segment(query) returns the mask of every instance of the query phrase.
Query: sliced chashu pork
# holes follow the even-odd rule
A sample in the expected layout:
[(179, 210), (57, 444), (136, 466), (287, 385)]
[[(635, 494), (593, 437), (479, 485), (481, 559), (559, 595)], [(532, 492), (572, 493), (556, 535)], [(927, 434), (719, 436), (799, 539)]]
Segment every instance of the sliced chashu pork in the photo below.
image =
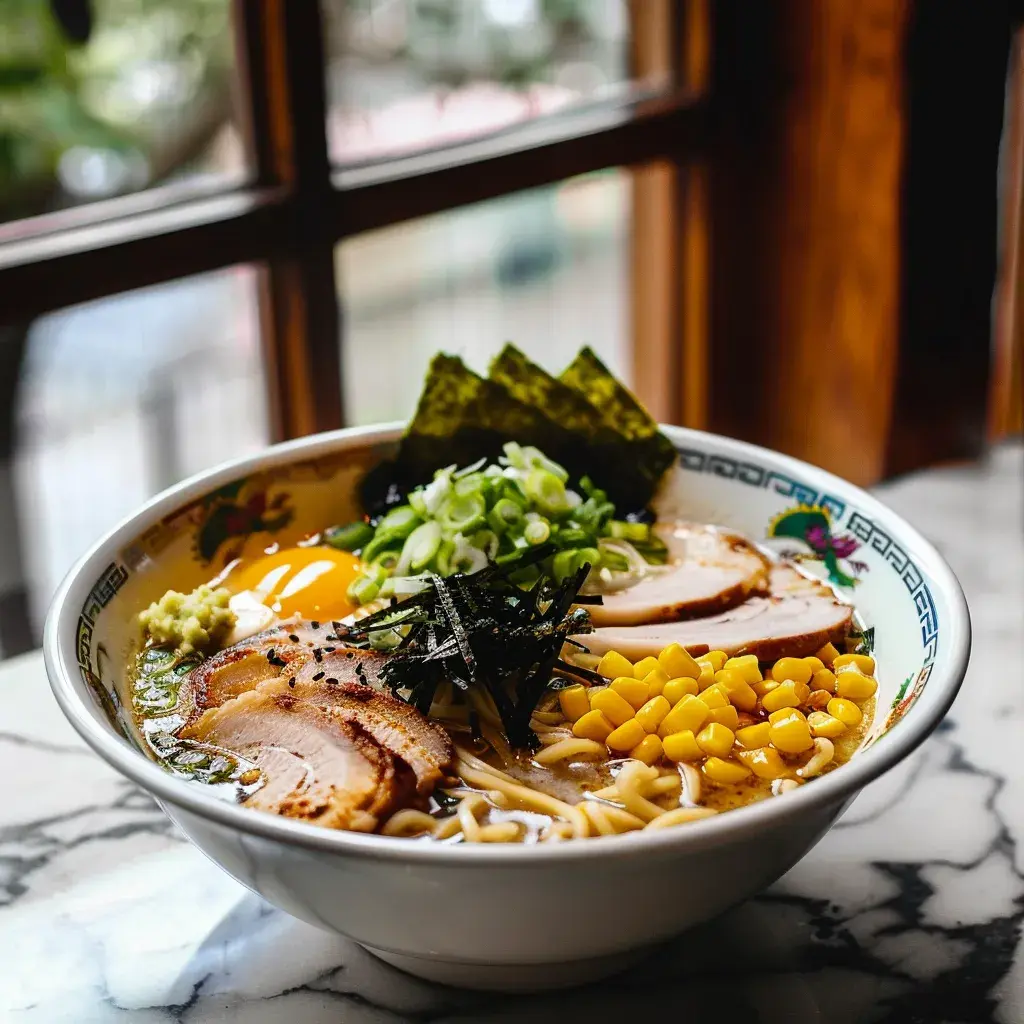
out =
[(262, 683), (260, 689), (241, 694), (217, 708), (211, 708), (181, 732), (182, 737), (210, 743), (242, 755), (260, 767), (265, 783), (246, 799), (247, 806), (331, 828), (372, 832), (383, 818), (408, 803), (415, 789), (412, 770), (358, 726), (327, 709), (295, 697), (284, 680)]
[(337, 678), (354, 679), (375, 687), (385, 656), (377, 652), (350, 647), (345, 644), (346, 629), (338, 624), (295, 619), (256, 634), (222, 650), (204, 661), (190, 674), (182, 690), (178, 711), (190, 722), (208, 708), (220, 706), (225, 700), (251, 690), (261, 682), (279, 677), (309, 678), (321, 671), (323, 659), (344, 660), (344, 669), (335, 668), (332, 674)]
[(678, 643), (693, 653), (721, 650), (731, 655), (755, 653), (760, 660), (772, 661), (785, 656), (809, 656), (828, 642), (838, 642), (847, 636), (851, 628), (852, 608), (839, 602), (826, 586), (803, 575), (791, 567), (779, 565), (771, 568), (769, 576), (770, 592), (765, 596), (753, 596), (738, 606), (713, 616), (668, 623), (627, 626), (607, 626), (576, 638), (597, 656), (613, 649), (633, 661), (655, 655), (671, 643)]
[(764, 557), (748, 540), (736, 534), (710, 526), (675, 523), (659, 525), (655, 530), (668, 548), (666, 567), (625, 590), (605, 595), (602, 605), (586, 606), (596, 626), (631, 625), (674, 621), (711, 615), (742, 603), (750, 594), (767, 592), (768, 565)]
[[(345, 645), (346, 630), (335, 625), (295, 620), (249, 638), (216, 654), (196, 668), (184, 682), (178, 710), (187, 720), (182, 736), (203, 733), (217, 717), (217, 712), (249, 694), (281, 695), (322, 710), (337, 723), (347, 724), (413, 771), (416, 791), (423, 796), (453, 774), (454, 750), (447, 732), (381, 687), (378, 674), (386, 656)], [(279, 743), (269, 722), (263, 741), (269, 746)], [(264, 704), (245, 705), (253, 715), (268, 707)]]

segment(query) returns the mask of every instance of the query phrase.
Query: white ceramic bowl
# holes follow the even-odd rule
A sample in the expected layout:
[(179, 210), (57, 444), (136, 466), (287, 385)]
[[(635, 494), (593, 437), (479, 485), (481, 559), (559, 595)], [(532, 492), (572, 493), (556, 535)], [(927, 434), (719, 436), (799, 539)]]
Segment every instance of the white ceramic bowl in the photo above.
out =
[[(194, 844), (240, 882), (295, 916), (350, 936), (384, 959), (418, 976), (471, 987), (522, 989), (567, 985), (615, 971), (647, 948), (745, 899), (780, 876), (816, 843), (863, 787), (909, 754), (936, 727), (955, 697), (966, 670), (970, 645), (969, 614), (960, 586), (943, 559), (914, 529), (868, 494), (812, 466), (747, 444), (684, 429), (663, 428), (680, 452), (679, 465), (661, 498), (662, 508), (737, 528), (767, 543), (803, 553), (804, 565), (846, 587), (874, 636), (880, 686), (875, 723), (863, 747), (847, 765), (786, 795), (673, 829), (549, 845), (445, 845), (326, 830), (223, 802), (198, 784), (172, 777), (145, 755), (129, 715), (124, 668), (135, 613), (170, 586), (185, 590), (205, 580), (242, 548), (246, 532), (258, 531), (248, 545), (263, 548), (270, 535), (284, 543), (356, 512), (355, 485), (361, 473), (391, 448), (400, 428), (347, 429), (282, 445), (198, 476), (160, 495), (109, 533), (74, 568), (56, 594), (45, 629), (45, 661), (52, 688), (66, 716), (97, 753), (154, 797)], [(827, 530), (807, 533), (809, 507), (828, 510)], [(614, 926), (606, 913), (615, 904)]]

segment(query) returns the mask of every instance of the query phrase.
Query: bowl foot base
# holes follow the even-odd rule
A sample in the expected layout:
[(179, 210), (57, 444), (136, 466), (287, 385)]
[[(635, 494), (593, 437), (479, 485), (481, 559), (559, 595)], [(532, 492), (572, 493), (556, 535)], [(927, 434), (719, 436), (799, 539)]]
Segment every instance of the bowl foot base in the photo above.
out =
[(649, 947), (594, 958), (557, 963), (527, 964), (489, 964), (431, 959), (400, 954), (365, 945), (365, 949), (383, 961), (407, 973), (432, 982), (473, 990), (526, 993), (572, 987), (614, 975), (633, 966), (652, 952)]

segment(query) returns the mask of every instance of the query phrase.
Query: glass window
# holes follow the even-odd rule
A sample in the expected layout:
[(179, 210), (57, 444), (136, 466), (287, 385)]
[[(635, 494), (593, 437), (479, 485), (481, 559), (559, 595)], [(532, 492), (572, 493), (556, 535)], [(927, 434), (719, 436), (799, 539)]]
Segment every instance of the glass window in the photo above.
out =
[(346, 407), (350, 422), (361, 424), (409, 417), (413, 410), (430, 357), (439, 350), (461, 354), (474, 369), (485, 373), (490, 358), (509, 340), (549, 370), (558, 371), (587, 343), (624, 379), (630, 379), (628, 280), (629, 177), (625, 171), (611, 170), (357, 236), (340, 244), (338, 256), (345, 339), (343, 351)]
[(243, 172), (242, 148), (232, 108), (232, 77), (235, 65), (230, 27), (230, 0), (83, 0), (47, 3), (43, 0), (3, 0), (3, 28), (0, 32), (0, 222), (139, 190), (172, 180), (203, 175), (238, 179)]
[(331, 155), (338, 163), (393, 155), (492, 132), (520, 120), (621, 92), (628, 76), (628, 12), (626, 0), (324, 0), (328, 57), (328, 130)]
[(10, 653), (11, 644), (4, 644), (4, 595), (22, 586), (35, 640), (51, 594), (65, 572), (96, 538), (152, 495), (183, 478), (229, 458), (258, 450), (269, 441), (257, 315), (256, 272), (239, 267), (103, 299), (43, 317), (28, 327), (0, 327), (0, 354), (7, 358), (6, 375), (20, 380), (12, 402), (1, 405), (13, 419), (13, 475), (4, 459), (0, 465), (0, 530), (5, 538), (0, 583), (0, 653)]

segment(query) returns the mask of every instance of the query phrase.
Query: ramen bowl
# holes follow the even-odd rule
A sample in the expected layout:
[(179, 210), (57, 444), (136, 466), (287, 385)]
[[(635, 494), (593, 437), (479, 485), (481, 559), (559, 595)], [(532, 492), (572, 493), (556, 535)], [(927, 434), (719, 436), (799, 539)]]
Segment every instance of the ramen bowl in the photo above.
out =
[[(239, 882), (300, 919), (350, 937), (384, 960), (422, 978), (469, 987), (520, 990), (567, 986), (624, 968), (647, 948), (719, 913), (773, 882), (810, 850), (863, 788), (913, 751), (937, 725), (953, 701), (965, 673), (970, 650), (970, 617), (960, 586), (941, 556), (914, 529), (869, 494), (817, 468), (773, 452), (717, 436), (671, 427), (662, 428), (680, 454), (658, 505), (697, 521), (730, 526), (775, 550), (800, 555), (802, 564), (852, 601), (873, 637), (879, 687), (874, 723), (850, 762), (792, 792), (681, 826), (592, 839), (528, 845), (450, 844), (323, 829), (225, 802), (205, 786), (170, 775), (149, 757), (129, 710), (129, 660), (137, 612), (169, 588), (187, 590), (213, 577), (227, 559), (276, 541), (283, 545), (358, 513), (356, 491), (360, 476), (392, 450), (401, 426), (335, 431), (278, 446), (207, 472), (159, 495), (101, 539), (67, 576), (55, 598), (45, 628), (45, 663), (54, 694), (73, 726), (102, 758), (152, 796), (195, 845)], [(808, 507), (825, 511), (828, 527), (809, 538), (792, 526)]]

